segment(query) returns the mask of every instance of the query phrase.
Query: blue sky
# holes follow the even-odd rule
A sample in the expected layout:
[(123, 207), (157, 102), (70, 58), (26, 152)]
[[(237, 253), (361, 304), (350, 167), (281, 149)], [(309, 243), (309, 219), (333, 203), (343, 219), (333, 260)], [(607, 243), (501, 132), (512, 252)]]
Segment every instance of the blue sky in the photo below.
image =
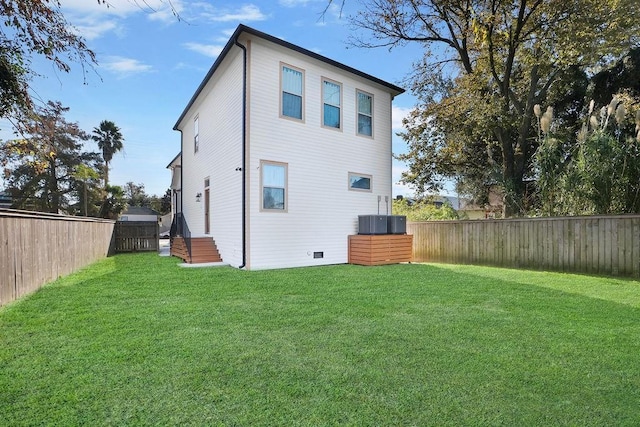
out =
[[(97, 55), (99, 64), (95, 73), (90, 72), (85, 83), (79, 66), (74, 64), (69, 74), (56, 71), (52, 65), (38, 59), (33, 64), (42, 76), (31, 83), (39, 99), (59, 101), (70, 109), (66, 120), (80, 123), (80, 127), (89, 132), (103, 120), (111, 120), (121, 128), (124, 138), (124, 152), (115, 155), (109, 181), (120, 186), (128, 182), (143, 183), (148, 194), (162, 195), (170, 185), (170, 174), (166, 166), (180, 150), (180, 135), (172, 127), (235, 28), (241, 23), (285, 40), (400, 86), (421, 54), (418, 46), (401, 47), (390, 51), (384, 48), (370, 50), (351, 47), (346, 43), (351, 30), (347, 17), (358, 10), (358, 0), (347, 0), (340, 16), (340, 1), (334, 2), (322, 19), (321, 14), (327, 5), (327, 0), (285, 0), (236, 2), (232, 0), (171, 0), (183, 21), (178, 21), (172, 14), (167, 0), (109, 0), (110, 8), (97, 4), (97, 0), (62, 0), (64, 14), (85, 38), (89, 46)], [(402, 117), (413, 107), (415, 100), (408, 92), (395, 98), (393, 117), (396, 131), (400, 130)], [(396, 183), (404, 166), (394, 160), (394, 194), (410, 195), (412, 190)], [(393, 148), (395, 153), (402, 152), (407, 148), (401, 139), (394, 136)], [(6, 121), (0, 120), (1, 138), (6, 140), (9, 126)], [(88, 142), (87, 149), (98, 151), (93, 142)]]

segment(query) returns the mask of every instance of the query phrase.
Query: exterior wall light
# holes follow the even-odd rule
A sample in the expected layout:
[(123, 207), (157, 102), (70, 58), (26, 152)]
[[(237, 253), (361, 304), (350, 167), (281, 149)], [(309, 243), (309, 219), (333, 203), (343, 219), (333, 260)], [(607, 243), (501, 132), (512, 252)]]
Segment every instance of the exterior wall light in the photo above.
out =
[(196, 201), (197, 203), (201, 202), (202, 192), (201, 194), (200, 192), (196, 194)]

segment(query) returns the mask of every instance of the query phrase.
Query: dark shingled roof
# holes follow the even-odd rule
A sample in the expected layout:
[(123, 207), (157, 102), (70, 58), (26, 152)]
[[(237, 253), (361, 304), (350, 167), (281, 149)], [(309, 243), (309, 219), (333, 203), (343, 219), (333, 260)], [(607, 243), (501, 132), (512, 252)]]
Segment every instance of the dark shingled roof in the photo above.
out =
[(129, 206), (128, 206), (125, 211), (122, 212), (121, 215), (159, 215), (161, 214), (152, 209), (147, 207)]

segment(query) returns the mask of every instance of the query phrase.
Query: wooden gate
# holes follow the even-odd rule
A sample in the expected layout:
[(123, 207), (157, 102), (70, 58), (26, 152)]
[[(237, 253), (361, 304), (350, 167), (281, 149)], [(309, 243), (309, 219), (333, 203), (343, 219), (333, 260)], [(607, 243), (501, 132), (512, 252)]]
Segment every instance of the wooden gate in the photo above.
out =
[(114, 233), (115, 239), (115, 253), (128, 252), (159, 251), (159, 225), (157, 221), (146, 222), (138, 221), (116, 221)]

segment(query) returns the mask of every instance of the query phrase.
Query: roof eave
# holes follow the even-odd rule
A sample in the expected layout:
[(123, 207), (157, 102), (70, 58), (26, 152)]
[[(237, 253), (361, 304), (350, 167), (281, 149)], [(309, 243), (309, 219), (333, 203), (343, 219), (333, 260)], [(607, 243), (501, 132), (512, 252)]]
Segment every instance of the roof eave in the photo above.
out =
[[(180, 151), (170, 162), (166, 167), (168, 169), (172, 167), (173, 163), (181, 157), (182, 153)], [(175, 128), (174, 129), (175, 131)]]

